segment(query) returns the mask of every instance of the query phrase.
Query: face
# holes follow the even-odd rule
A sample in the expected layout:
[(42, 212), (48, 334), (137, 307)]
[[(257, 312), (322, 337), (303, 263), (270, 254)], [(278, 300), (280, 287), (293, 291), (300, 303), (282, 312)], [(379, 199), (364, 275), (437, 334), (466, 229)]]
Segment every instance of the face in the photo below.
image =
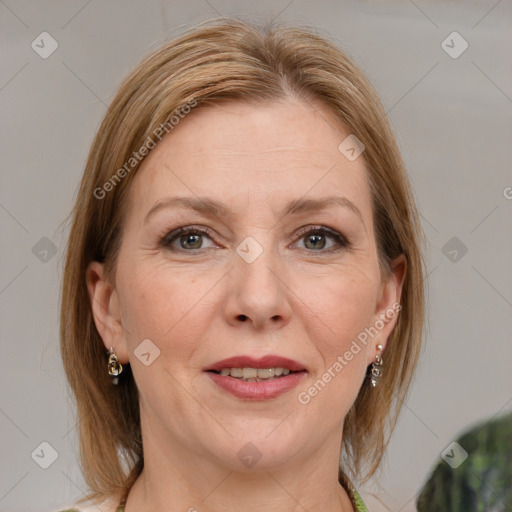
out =
[[(87, 277), (96, 324), (107, 348), (113, 346), (121, 361), (131, 365), (139, 393), (143, 431), (165, 446), (213, 464), (244, 469), (244, 454), (262, 456), (258, 467), (271, 468), (339, 447), (344, 417), (356, 398), (369, 365), (375, 360), (377, 344), (384, 346), (396, 320), (390, 312), (399, 299), (404, 266), (397, 263), (389, 279), (381, 280), (372, 217), (372, 202), (363, 155), (351, 162), (337, 148), (351, 132), (343, 128), (324, 107), (307, 105), (291, 99), (285, 102), (256, 106), (236, 102), (192, 111), (146, 158), (131, 184), (114, 283), (108, 283), (100, 263), (90, 264)], [(381, 326), (373, 336), (364, 329)]]

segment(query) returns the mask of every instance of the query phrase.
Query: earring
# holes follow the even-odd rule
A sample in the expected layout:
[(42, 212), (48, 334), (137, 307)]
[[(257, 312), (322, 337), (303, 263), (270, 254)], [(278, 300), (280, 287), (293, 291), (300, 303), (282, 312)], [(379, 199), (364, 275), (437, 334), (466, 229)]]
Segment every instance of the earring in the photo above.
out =
[[(370, 371), (371, 387), (374, 388), (377, 386), (378, 381), (382, 374), (383, 359), (380, 354), (377, 354), (375, 362), (372, 362)], [(380, 352), (383, 350), (383, 346), (379, 344), (376, 349)]]
[(111, 347), (108, 353), (109, 354), (107, 366), (109, 375), (113, 376), (113, 385), (117, 385), (119, 381), (119, 375), (123, 372), (123, 367), (113, 349), (113, 347)]

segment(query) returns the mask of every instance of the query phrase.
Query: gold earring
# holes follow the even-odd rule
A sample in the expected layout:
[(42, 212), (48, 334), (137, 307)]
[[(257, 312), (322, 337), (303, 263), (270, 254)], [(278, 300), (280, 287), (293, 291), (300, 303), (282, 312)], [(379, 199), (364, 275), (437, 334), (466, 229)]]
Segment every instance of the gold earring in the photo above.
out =
[[(377, 354), (375, 362), (372, 363), (370, 371), (371, 387), (374, 388), (377, 386), (378, 381), (382, 374), (383, 359), (380, 354)], [(377, 349), (380, 353), (383, 349), (383, 347), (380, 343), (377, 347)]]
[(122, 373), (123, 367), (113, 349), (113, 347), (111, 347), (108, 353), (109, 354), (107, 366), (109, 375), (113, 376), (113, 384), (117, 385), (119, 380), (118, 376)]

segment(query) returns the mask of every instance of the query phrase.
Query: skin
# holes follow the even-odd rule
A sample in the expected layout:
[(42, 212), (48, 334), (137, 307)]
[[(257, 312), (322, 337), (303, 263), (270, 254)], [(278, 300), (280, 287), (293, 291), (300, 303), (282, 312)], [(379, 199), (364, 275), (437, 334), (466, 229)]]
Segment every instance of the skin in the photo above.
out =
[[(376, 358), (378, 343), (384, 346), (397, 320), (391, 319), (306, 406), (296, 398), (323, 375), (366, 327), (371, 326), (400, 299), (405, 267), (403, 256), (393, 262), (391, 275), (383, 281), (379, 270), (372, 218), (372, 203), (363, 156), (351, 162), (337, 148), (349, 133), (325, 107), (289, 98), (283, 102), (256, 106), (235, 102), (194, 110), (146, 157), (131, 184), (122, 242), (114, 279), (108, 280), (102, 264), (93, 261), (87, 269), (87, 281), (95, 322), (106, 348), (114, 347), (122, 363), (130, 363), (139, 390), (145, 467), (128, 496), (126, 512), (163, 510), (244, 511), (353, 510), (347, 495), (336, 479), (344, 418), (356, 398), (368, 367)], [(232, 396), (213, 383), (203, 369), (218, 360), (237, 355), (260, 356), (273, 353), (304, 363), (308, 372), (300, 385), (273, 400), (249, 401)], [(160, 208), (145, 222), (147, 212), (162, 199), (176, 197), (208, 197), (224, 203), (229, 210), (213, 217), (182, 207)], [(288, 200), (334, 196), (348, 198), (360, 210), (361, 218), (348, 208), (336, 205), (320, 210), (282, 215)], [(180, 226), (208, 226), (212, 233), (192, 240), (194, 249), (186, 249), (187, 236), (178, 237), (166, 248), (159, 240)], [(299, 228), (326, 226), (341, 233), (351, 245), (342, 248), (327, 234), (317, 245)], [(263, 253), (249, 264), (234, 249), (249, 235), (263, 247)], [(161, 354), (147, 367), (133, 353), (146, 338), (159, 348)], [(250, 469), (236, 455), (246, 443), (252, 443), (263, 457)]]

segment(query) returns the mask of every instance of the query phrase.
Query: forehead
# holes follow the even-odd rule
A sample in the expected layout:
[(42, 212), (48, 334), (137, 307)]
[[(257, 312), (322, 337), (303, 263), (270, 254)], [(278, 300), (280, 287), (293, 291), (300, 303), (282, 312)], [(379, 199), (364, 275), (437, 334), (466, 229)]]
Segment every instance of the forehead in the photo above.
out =
[(247, 210), (249, 204), (262, 202), (277, 212), (280, 205), (304, 196), (314, 198), (336, 195), (346, 197), (355, 203), (365, 217), (371, 218), (371, 200), (364, 160), (360, 157), (351, 162), (337, 147), (351, 132), (322, 104), (307, 104), (293, 100), (281, 103), (268, 103), (255, 105), (239, 102), (234, 102), (199, 108), (189, 114), (148, 154), (132, 181), (128, 204), (129, 210), (139, 218), (142, 211), (147, 211), (161, 198), (173, 196), (204, 196), (215, 197), (241, 213)]

